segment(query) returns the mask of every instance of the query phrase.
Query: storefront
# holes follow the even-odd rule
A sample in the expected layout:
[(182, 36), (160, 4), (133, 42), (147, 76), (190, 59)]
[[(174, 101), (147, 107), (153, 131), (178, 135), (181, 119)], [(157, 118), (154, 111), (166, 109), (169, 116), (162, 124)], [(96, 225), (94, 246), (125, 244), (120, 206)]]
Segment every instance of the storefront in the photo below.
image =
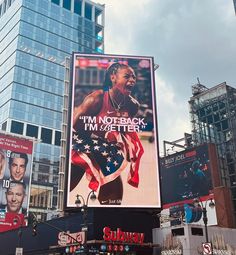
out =
[(155, 218), (151, 214), (146, 211), (131, 211), (128, 209), (118, 210), (107, 208), (105, 209), (89, 209), (86, 227), (81, 212), (75, 213), (68, 216), (59, 218), (43, 223), (39, 223), (35, 229), (37, 234), (32, 236), (32, 226), (24, 227), (20, 229), (6, 232), (0, 234), (0, 254), (9, 255), (15, 254), (17, 248), (23, 248), (23, 254), (28, 255), (55, 255), (78, 254), (115, 254), (138, 255), (144, 255), (153, 254), (152, 234), (152, 230), (157, 223)]

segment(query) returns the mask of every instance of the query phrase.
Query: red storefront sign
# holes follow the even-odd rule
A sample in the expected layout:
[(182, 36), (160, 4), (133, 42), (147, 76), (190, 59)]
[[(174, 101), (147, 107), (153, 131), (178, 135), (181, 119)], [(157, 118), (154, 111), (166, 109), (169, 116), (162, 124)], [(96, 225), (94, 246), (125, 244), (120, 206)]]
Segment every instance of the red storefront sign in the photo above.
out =
[(58, 235), (58, 245), (63, 246), (64, 246), (75, 243), (79, 243), (83, 244), (85, 240), (85, 233), (83, 232), (70, 233), (69, 231), (65, 232), (60, 232)]
[(126, 232), (121, 230), (121, 228), (117, 228), (117, 230), (116, 231), (112, 231), (109, 227), (104, 227), (103, 232), (104, 233), (103, 238), (106, 241), (114, 241), (127, 243), (131, 243), (142, 244), (144, 241), (144, 233), (134, 232)]

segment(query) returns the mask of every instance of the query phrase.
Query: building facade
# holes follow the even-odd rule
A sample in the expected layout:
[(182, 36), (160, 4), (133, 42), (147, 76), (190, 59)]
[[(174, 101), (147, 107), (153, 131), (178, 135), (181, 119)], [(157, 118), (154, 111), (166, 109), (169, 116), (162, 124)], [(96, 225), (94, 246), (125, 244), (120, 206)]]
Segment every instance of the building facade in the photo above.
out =
[(230, 188), (233, 206), (234, 206), (234, 217), (236, 220), (236, 89), (228, 85), (224, 82), (209, 89), (199, 83), (193, 86), (193, 96), (191, 97), (189, 102), (192, 127), (192, 135), (193, 143), (197, 145), (207, 142), (211, 142), (215, 143), (217, 147), (220, 169), (221, 185)]
[(38, 141), (35, 146), (30, 203), (30, 210), (40, 215), (42, 219), (46, 219), (46, 214), (51, 210), (51, 215), (57, 206), (58, 181), (61, 137), (61, 129), (62, 121), (65, 72), (65, 59), (71, 56), (72, 51), (90, 53), (104, 53), (104, 6), (94, 3), (88, 0), (3, 0), (0, 3), (0, 93), (1, 97), (0, 104), (0, 129), (4, 131), (31, 137), (35, 137)]
[[(206, 242), (206, 233), (205, 229), (202, 225), (194, 224), (182, 224), (182, 225), (163, 228), (153, 228), (153, 243), (154, 243), (161, 248), (155, 248), (155, 249), (153, 254), (158, 255), (160, 254), (163, 255), (173, 254), (186, 255), (212, 254), (219, 255), (235, 254), (236, 250), (236, 245), (235, 247), (236, 239), (236, 230), (229, 228), (222, 228), (215, 226), (211, 226), (207, 228), (208, 238), (209, 242)], [(204, 250), (207, 245), (208, 248)]]

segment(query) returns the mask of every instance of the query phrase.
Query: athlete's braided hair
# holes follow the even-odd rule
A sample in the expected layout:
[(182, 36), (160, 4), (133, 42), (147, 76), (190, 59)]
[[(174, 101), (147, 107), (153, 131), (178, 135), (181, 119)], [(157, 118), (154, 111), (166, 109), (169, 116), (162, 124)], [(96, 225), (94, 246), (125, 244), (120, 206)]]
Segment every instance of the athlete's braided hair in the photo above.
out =
[(112, 64), (111, 64), (107, 70), (105, 76), (104, 82), (103, 84), (104, 90), (107, 90), (112, 87), (112, 82), (110, 78), (110, 77), (112, 74), (116, 74), (118, 70), (118, 69), (123, 68), (127, 68), (128, 66), (129, 65), (118, 63), (117, 62)]

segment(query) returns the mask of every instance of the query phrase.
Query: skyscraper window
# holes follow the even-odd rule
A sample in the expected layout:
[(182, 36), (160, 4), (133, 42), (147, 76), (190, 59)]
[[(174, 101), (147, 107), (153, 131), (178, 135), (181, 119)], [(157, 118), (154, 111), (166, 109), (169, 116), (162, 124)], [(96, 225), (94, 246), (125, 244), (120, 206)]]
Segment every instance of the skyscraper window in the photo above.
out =
[(61, 132), (57, 131), (55, 131), (55, 145), (56, 145), (60, 146)]
[(86, 3), (85, 4), (85, 18), (90, 19), (88, 20), (92, 20), (92, 6), (90, 4)]
[(55, 4), (60, 5), (60, 0), (51, 0), (53, 4), (54, 2)]
[(3, 123), (2, 126), (2, 130), (5, 131), (6, 131), (7, 125), (7, 121)]
[(7, 4), (7, 0), (5, 0), (3, 4), (3, 10), (2, 14), (4, 14), (6, 11)]
[(71, 10), (71, 0), (63, 0), (63, 7), (69, 10)]
[(41, 139), (43, 143), (51, 144), (52, 140), (52, 130), (46, 128), (42, 128), (41, 133)]
[(26, 135), (28, 136), (37, 138), (38, 136), (38, 127), (34, 125), (27, 124)]
[(20, 122), (16, 121), (13, 121), (12, 119), (11, 126), (11, 132), (14, 133), (19, 134), (23, 134), (23, 132), (24, 124)]
[(82, 1), (80, 0), (74, 0), (74, 11), (75, 13), (80, 15), (81, 17), (82, 7)]

